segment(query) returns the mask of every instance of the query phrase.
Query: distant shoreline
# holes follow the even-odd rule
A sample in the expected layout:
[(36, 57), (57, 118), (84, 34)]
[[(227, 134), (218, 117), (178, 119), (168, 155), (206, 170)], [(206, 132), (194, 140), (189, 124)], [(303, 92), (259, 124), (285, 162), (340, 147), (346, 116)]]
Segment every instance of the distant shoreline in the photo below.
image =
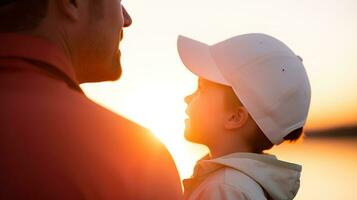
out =
[(308, 130), (305, 132), (306, 138), (356, 138), (357, 140), (357, 124), (356, 126), (344, 127), (335, 128), (331, 129), (315, 131), (310, 131)]

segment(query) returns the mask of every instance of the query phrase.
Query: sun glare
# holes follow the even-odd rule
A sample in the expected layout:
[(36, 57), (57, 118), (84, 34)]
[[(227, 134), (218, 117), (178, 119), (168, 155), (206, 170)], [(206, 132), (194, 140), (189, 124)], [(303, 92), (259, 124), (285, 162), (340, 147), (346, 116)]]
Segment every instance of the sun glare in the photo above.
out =
[[(99, 103), (129, 119), (147, 128), (167, 147), (176, 163), (179, 173), (182, 179), (187, 178), (192, 175), (193, 167), (198, 159), (209, 151), (203, 146), (187, 142), (184, 138), (184, 120), (186, 116), (185, 112), (186, 106), (182, 98), (196, 88), (196, 78), (192, 76), (192, 81), (186, 81), (185, 87), (181, 87), (170, 86), (171, 90), (173, 87), (175, 91), (166, 89), (162, 84), (156, 85), (148, 85), (144, 86), (140, 85), (140, 91), (135, 87), (125, 87), (125, 79), (122, 85), (106, 83), (86, 85), (82, 86), (88, 95), (94, 100)], [(171, 91), (166, 93), (162, 91)]]

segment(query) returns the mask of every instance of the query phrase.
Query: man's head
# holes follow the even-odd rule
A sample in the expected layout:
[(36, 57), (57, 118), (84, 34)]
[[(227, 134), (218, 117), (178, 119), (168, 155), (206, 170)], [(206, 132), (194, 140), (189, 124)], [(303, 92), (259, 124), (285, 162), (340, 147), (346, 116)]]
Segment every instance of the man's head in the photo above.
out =
[[(305, 124), (310, 103), (310, 95), (311, 91), (309, 81), (301, 58), (295, 55), (285, 44), (274, 38), (263, 34), (248, 34), (234, 37), (211, 46), (180, 36), (178, 42), (178, 49), (181, 59), (188, 69), (200, 77), (203, 82), (209, 82), (212, 88), (222, 88), (209, 91), (210, 96), (202, 96), (195, 94), (185, 99), (189, 105), (188, 114), (190, 118), (186, 131), (186, 138), (199, 143), (217, 141), (218, 137), (213, 135), (225, 132), (239, 133), (236, 138), (244, 139), (245, 143), (258, 144), (253, 151), (259, 151), (271, 148), (275, 144), (279, 144), (285, 140), (294, 141), (302, 135), (302, 129)], [(205, 137), (209, 137), (209, 141), (204, 141)], [(206, 105), (201, 107), (199, 104)]]
[(77, 80), (81, 83), (114, 80), (118, 79), (121, 74), (120, 54), (119, 45), (123, 35), (123, 27), (128, 27), (131, 23), (131, 18), (122, 5), (120, 0), (17, 0), (12, 0), (0, 6), (0, 18), (2, 19), (0, 23), (0, 32), (12, 32), (28, 34), (44, 38), (62, 48), (72, 61)]

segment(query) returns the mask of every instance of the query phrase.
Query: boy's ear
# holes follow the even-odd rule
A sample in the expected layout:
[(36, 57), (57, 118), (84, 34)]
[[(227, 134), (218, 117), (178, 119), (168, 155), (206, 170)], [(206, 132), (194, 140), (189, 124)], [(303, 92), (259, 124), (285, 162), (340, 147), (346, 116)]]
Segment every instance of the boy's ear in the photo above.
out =
[(241, 106), (235, 109), (234, 109), (227, 114), (227, 117), (224, 123), (224, 127), (229, 130), (232, 130), (240, 128), (246, 124), (244, 123), (247, 123), (249, 117), (249, 113), (247, 111), (244, 107)]

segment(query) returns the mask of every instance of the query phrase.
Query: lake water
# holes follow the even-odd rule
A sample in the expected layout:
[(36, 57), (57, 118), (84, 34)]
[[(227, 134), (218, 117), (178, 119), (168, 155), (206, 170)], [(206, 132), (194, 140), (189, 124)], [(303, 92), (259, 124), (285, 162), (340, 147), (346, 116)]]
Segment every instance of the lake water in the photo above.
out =
[(303, 167), (301, 177), (301, 187), (295, 199), (301, 200), (310, 199), (314, 199), (335, 200), (339, 199), (348, 200), (357, 200), (357, 138), (331, 139), (327, 139), (306, 139), (302, 142), (295, 144), (284, 144), (272, 150), (271, 153), (276, 154), (279, 159), (301, 164)]
[[(283, 144), (273, 148), (269, 153), (275, 154), (279, 159), (295, 163), (301, 164), (303, 168), (301, 176), (301, 187), (295, 199), (300, 200), (357, 200), (357, 138), (331, 139), (320, 138), (316, 139), (309, 138), (294, 144)], [(194, 162), (187, 164), (187, 160), (183, 161), (173, 153), (174, 158), (177, 162), (182, 178), (187, 178), (191, 173), (191, 169), (186, 169), (183, 167), (193, 167)], [(192, 154), (190, 155), (197, 158), (203, 155), (208, 150), (194, 151), (191, 148), (191, 152), (196, 152), (196, 155)], [(185, 165), (180, 165), (180, 163), (185, 163)]]

